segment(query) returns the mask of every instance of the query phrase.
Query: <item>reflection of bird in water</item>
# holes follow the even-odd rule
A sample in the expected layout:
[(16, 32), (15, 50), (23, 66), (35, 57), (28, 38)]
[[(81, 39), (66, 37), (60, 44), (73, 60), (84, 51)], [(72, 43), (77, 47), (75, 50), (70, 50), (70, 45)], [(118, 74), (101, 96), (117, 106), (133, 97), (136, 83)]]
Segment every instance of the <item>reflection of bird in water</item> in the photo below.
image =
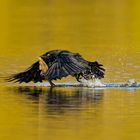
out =
[(79, 87), (69, 88), (62, 88), (54, 87), (56, 88), (47, 87), (49, 88), (39, 87), (27, 87), (21, 86), (23, 87), (7, 87), (7, 90), (9, 90), (18, 97), (19, 100), (21, 98), (27, 105), (31, 103), (36, 109), (37, 106), (38, 110), (38, 113), (44, 117), (47, 115), (47, 116), (52, 117), (56, 115), (64, 115), (69, 116), (73, 115), (74, 112), (76, 116), (77, 112), (78, 113), (84, 112), (84, 113), (88, 112), (95, 114), (99, 112), (98, 107), (99, 109), (102, 105), (104, 94), (104, 90), (102, 89), (97, 90), (95, 89)]
[(7, 79), (9, 80), (7, 81), (13, 81), (21, 83), (24, 82), (28, 83), (28, 82), (32, 81), (36, 83), (37, 82), (41, 82), (44, 80), (48, 80), (52, 87), (55, 84), (51, 81), (53, 80), (62, 79), (60, 78), (66, 77), (70, 75), (76, 78), (78, 80), (76, 81), (82, 82), (84, 78), (84, 80), (94, 80), (94, 78), (100, 79), (104, 77), (104, 73), (105, 69), (101, 67), (104, 65), (102, 65), (95, 61), (96, 62), (90, 62), (84, 59), (81, 55), (77, 53), (73, 53), (65, 50), (54, 50), (46, 53), (39, 57), (39, 61), (36, 62), (26, 70), (20, 73), (13, 75)]
[(84, 104), (93, 103), (99, 104), (103, 97), (103, 89), (93, 89), (77, 87), (75, 88), (46, 88), (48, 89), (40, 88), (22, 87), (13, 87), (13, 88), (16, 92), (23, 93), (24, 93), (31, 98), (28, 99), (32, 99), (37, 98), (41, 101), (39, 102), (42, 103), (46, 106), (46, 105), (52, 108), (66, 107), (79, 107), (77, 106)]

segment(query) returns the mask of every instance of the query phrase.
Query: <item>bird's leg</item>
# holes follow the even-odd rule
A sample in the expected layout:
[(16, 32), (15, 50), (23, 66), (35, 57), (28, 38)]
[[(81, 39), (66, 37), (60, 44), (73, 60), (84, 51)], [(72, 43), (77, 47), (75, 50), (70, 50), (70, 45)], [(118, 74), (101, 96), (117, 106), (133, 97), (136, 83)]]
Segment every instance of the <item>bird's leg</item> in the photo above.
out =
[(77, 81), (81, 83), (82, 86), (87, 86), (87, 79), (85, 78), (83, 73), (81, 73), (76, 76)]
[(78, 82), (81, 82), (81, 80), (80, 80), (82, 75), (81, 74), (77, 74), (75, 77)]
[(55, 86), (55, 85), (50, 79), (49, 82), (51, 86), (51, 87)]
[(80, 82), (79, 78), (80, 80), (80, 75), (78, 75), (80, 74), (76, 75), (76, 79), (79, 83)]

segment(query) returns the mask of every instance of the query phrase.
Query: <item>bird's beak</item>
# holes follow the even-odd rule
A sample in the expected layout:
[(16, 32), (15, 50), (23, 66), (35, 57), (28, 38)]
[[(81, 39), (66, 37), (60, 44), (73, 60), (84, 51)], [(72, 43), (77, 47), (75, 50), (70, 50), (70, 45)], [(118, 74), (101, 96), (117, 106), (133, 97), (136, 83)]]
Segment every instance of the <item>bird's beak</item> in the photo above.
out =
[(45, 63), (45, 62), (42, 57), (37, 58), (40, 59), (38, 60), (44, 63)]
[(40, 62), (42, 58), (40, 57), (38, 57), (38, 59)]
[(48, 69), (48, 67), (44, 60), (40, 57), (38, 58), (39, 60), (39, 70), (41, 70), (41, 73), (46, 73)]

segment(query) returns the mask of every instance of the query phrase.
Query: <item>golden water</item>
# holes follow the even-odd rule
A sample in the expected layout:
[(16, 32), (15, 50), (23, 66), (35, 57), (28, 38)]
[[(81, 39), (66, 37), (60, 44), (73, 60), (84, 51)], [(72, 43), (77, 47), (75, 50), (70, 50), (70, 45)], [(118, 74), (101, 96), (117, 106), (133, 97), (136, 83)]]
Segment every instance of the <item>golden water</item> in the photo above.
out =
[[(79, 53), (88, 60), (93, 61), (97, 60), (105, 65), (106, 73), (105, 82), (115, 82), (126, 81), (133, 78), (140, 81), (140, 38), (140, 22), (139, 18), (140, 14), (140, 2), (136, 0), (52, 0), (6, 0), (1, 2), (0, 7), (0, 16), (1, 20), (0, 25), (0, 77), (4, 77), (10, 74), (18, 72), (23, 70), (32, 64), (39, 56), (47, 51), (54, 49), (64, 49)], [(87, 139), (92, 140), (101, 140), (105, 139), (110, 140), (114, 139), (119, 140), (130, 140), (139, 139), (140, 121), (140, 102), (139, 90), (112, 89), (96, 91), (90, 89), (72, 88), (56, 88), (51, 91), (47, 88), (39, 89), (30, 88), (6, 87), (8, 85), (0, 78), (0, 139), (12, 140), (34, 140), (38, 139), (43, 140), (45, 139), (50, 140), (62, 139), (69, 140), (83, 140)], [(75, 79), (69, 78), (64, 81), (71, 81)]]
[(130, 140), (139, 139), (140, 135), (139, 131), (140, 129), (140, 90), (115, 89), (97, 90), (86, 88), (57, 88), (51, 89), (44, 87), (45, 88), (25, 87), (6, 87), (0, 89), (0, 139), (13, 140), (57, 140), (86, 140), (84, 139), (93, 140), (113, 140)]

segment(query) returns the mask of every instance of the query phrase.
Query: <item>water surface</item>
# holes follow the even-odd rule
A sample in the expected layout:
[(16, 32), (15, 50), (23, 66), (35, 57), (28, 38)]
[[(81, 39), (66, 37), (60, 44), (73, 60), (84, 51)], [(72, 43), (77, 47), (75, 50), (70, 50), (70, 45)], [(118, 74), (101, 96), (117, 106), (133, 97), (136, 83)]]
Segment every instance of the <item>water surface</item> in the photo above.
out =
[(132, 140), (140, 138), (139, 128), (140, 130), (140, 108), (140, 89), (105, 89), (95, 89), (74, 87), (72, 88), (67, 87), (67, 88), (58, 87), (53, 89), (46, 87), (0, 87), (0, 113), (1, 111), (0, 120), (0, 139), (27, 140), (53, 140), (57, 139), (64, 140), (79, 140), (77, 139), (83, 140), (87, 139), (92, 140), (100, 140), (104, 139), (111, 140), (113, 139), (118, 140)]

